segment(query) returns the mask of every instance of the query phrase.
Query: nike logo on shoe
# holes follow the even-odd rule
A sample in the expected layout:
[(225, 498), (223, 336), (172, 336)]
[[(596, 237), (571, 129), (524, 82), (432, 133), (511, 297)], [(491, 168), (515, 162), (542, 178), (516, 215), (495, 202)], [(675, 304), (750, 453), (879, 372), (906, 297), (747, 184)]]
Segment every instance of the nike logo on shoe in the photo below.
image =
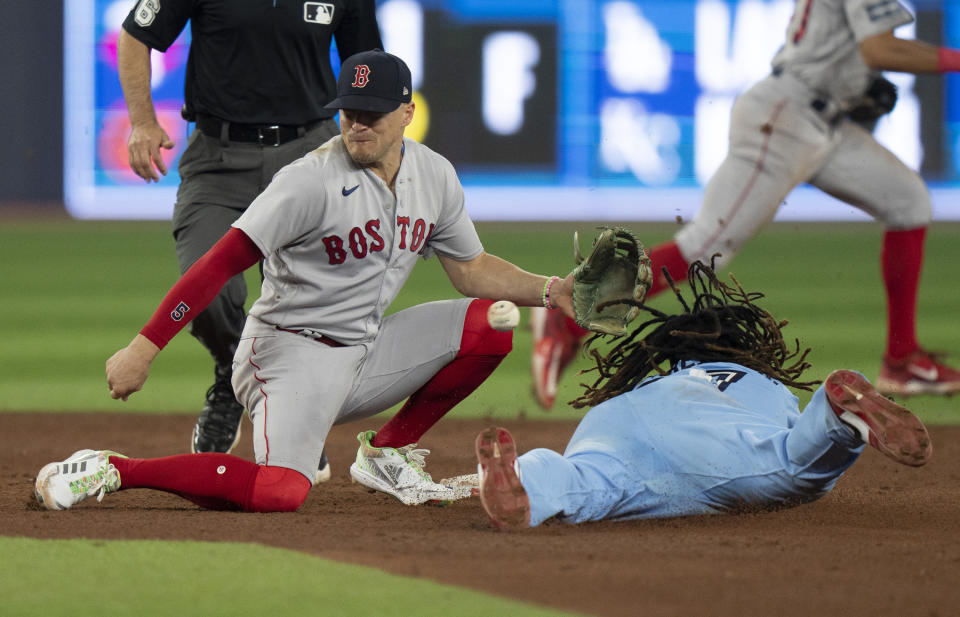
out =
[(354, 192), (359, 186), (359, 184), (349, 189), (344, 186), (342, 189), (342, 195), (344, 196), (348, 196)]
[(907, 371), (913, 375), (925, 381), (933, 382), (937, 381), (939, 374), (937, 367), (935, 366), (929, 368), (925, 368), (915, 364), (909, 364), (907, 367)]

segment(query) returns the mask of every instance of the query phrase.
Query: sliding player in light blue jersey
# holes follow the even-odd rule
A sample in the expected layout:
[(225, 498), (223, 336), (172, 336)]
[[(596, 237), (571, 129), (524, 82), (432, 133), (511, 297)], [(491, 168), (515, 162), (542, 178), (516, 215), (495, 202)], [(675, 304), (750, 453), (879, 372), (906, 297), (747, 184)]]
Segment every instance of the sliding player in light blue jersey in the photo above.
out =
[(858, 459), (866, 442), (899, 463), (917, 467), (929, 461), (933, 446), (922, 422), (908, 410), (879, 394), (861, 374), (848, 370), (832, 371), (802, 411), (790, 387), (810, 390), (818, 382), (803, 380), (808, 350), (786, 346), (780, 331), (785, 324), (754, 303), (763, 295), (720, 282), (711, 268), (697, 261), (687, 271), (694, 298), (690, 304), (669, 281), (684, 311), (672, 316), (645, 306), (651, 317), (603, 356), (592, 351), (600, 377), (571, 405), (592, 408), (581, 421), (563, 453), (537, 448), (518, 457), (514, 440), (507, 429), (492, 427), (476, 437), (481, 503), (497, 529), (531, 528), (555, 517), (566, 523), (686, 516), (794, 506), (816, 500), (829, 492), (843, 473)]

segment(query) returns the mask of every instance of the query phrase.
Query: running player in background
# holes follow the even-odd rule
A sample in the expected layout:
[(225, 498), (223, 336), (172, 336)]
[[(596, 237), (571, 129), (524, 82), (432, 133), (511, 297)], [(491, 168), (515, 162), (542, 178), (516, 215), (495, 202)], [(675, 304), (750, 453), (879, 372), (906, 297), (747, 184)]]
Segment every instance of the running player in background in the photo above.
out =
[[(339, 0), (334, 3), (271, 3), (258, 0), (138, 0), (128, 14), (118, 39), (118, 70), (132, 126), (128, 146), (130, 168), (148, 183), (168, 173), (160, 152), (175, 145), (158, 122), (151, 95), (151, 49), (165, 52), (190, 22), (191, 41), (185, 79), (183, 116), (196, 124), (179, 164), (180, 183), (171, 226), (182, 274), (218, 241), (280, 168), (310, 152), (337, 134), (336, 111), (323, 107), (334, 98), (335, 80), (329, 53), (334, 40), (341, 61), (357, 52), (383, 47), (376, 18), (374, 0)], [(244, 410), (231, 387), (231, 364), (245, 321), (246, 283), (239, 275), (227, 282), (205, 310), (190, 322), (190, 333), (209, 351), (214, 362), (214, 381), (208, 390), (191, 439), (191, 452), (230, 452), (238, 440)], [(314, 479), (318, 482), (328, 479), (331, 472), (323, 456)]]
[[(151, 363), (162, 347), (209, 303), (226, 281), (263, 260), (263, 289), (249, 314), (233, 363), (233, 388), (253, 420), (255, 463), (223, 453), (186, 454), (156, 459), (130, 459), (109, 451), (80, 450), (65, 461), (45, 465), (36, 481), (36, 497), (48, 509), (63, 510), (89, 497), (128, 488), (149, 488), (174, 493), (206, 508), (265, 512), (297, 510), (306, 498), (331, 426), (368, 417), (407, 401), (380, 430), (359, 433), (360, 448), (350, 471), (353, 480), (410, 504), (457, 499), (457, 489), (434, 482), (423, 468), (426, 451), (415, 446), (425, 432), (488, 377), (512, 347), (512, 332), (493, 329), (486, 312), (496, 298), (527, 306), (549, 302), (572, 315), (571, 276), (558, 280), (530, 273), (485, 252), (465, 208), (463, 190), (449, 161), (402, 134), (415, 116), (410, 72), (403, 60), (379, 50), (353, 55), (344, 62), (332, 108), (341, 110), (341, 135), (281, 170), (218, 242), (175, 284), (142, 331), (105, 363), (111, 397), (125, 399), (143, 387)], [(422, 304), (384, 316), (417, 262), (435, 254), (456, 289), (468, 298)]]
[[(881, 272), (886, 291), (887, 317), (886, 348), (875, 387), (890, 395), (949, 394), (960, 390), (960, 373), (920, 346), (916, 334), (916, 309), (926, 230), (932, 218), (931, 200), (921, 177), (876, 141), (869, 132), (845, 115), (858, 105), (879, 72), (940, 73), (960, 71), (960, 51), (895, 37), (893, 29), (914, 20), (910, 13), (895, 0), (799, 0), (786, 32), (786, 41), (772, 60), (772, 74), (739, 96), (732, 110), (728, 155), (705, 188), (702, 206), (695, 219), (684, 226), (673, 240), (653, 248), (650, 253), (655, 279), (648, 298), (668, 287), (660, 272), (663, 267), (677, 280), (682, 280), (690, 263), (720, 253), (718, 267), (728, 264), (745, 243), (769, 222), (792, 189), (806, 182), (874, 217), (886, 227), (880, 252)], [(545, 409), (553, 406), (561, 373), (573, 359), (585, 332), (558, 312), (532, 308), (530, 321), (534, 329), (532, 368), (536, 398)]]
[(563, 454), (540, 448), (517, 457), (515, 442), (507, 429), (489, 428), (476, 438), (481, 502), (494, 526), (505, 530), (536, 526), (555, 516), (564, 523), (686, 516), (790, 507), (814, 501), (828, 493), (847, 469), (858, 459), (866, 442), (900, 464), (923, 466), (932, 455), (932, 444), (923, 423), (909, 411), (879, 394), (861, 374), (847, 370), (832, 371), (801, 413), (791, 387), (809, 390), (816, 382), (803, 381), (808, 350), (786, 345), (780, 329), (785, 325), (755, 303), (763, 295), (721, 283), (711, 269), (696, 261), (688, 271), (693, 300), (686, 300), (675, 290), (684, 311), (673, 316), (646, 307), (651, 317), (618, 342), (605, 356), (595, 355), (599, 377), (574, 403), (574, 407), (592, 407), (577, 427)]

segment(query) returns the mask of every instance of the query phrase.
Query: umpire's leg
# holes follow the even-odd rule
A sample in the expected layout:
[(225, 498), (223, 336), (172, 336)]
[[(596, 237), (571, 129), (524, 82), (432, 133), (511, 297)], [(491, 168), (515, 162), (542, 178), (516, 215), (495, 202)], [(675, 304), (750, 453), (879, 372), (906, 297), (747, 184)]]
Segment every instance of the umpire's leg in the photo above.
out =
[[(245, 321), (244, 305), (247, 292), (244, 278), (242, 274), (231, 278), (204, 311), (195, 317), (189, 324), (190, 333), (209, 351), (215, 362), (215, 380), (206, 393), (204, 404), (191, 438), (191, 452), (230, 452), (239, 440), (244, 408), (236, 399), (231, 382), (233, 356), (238, 345)], [(219, 205), (178, 202), (174, 217), (174, 235), (180, 268), (183, 273), (216, 243), (226, 232), (233, 221), (241, 214), (240, 210)]]
[[(194, 318), (189, 325), (190, 331), (210, 352), (218, 368), (225, 368), (229, 371), (244, 324), (246, 315), (244, 309), (247, 292), (244, 276), (240, 274), (231, 278), (205, 310)], [(179, 265), (182, 273), (201, 257), (229, 230), (230, 226), (243, 211), (219, 205), (194, 203), (178, 208), (174, 220), (174, 235)]]

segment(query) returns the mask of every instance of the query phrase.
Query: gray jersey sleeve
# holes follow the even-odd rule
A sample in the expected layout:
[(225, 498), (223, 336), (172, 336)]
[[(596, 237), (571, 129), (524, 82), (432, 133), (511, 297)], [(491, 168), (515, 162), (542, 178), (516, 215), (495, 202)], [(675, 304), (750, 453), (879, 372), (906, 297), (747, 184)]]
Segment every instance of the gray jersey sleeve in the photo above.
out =
[(310, 176), (303, 165), (293, 163), (279, 171), (270, 184), (232, 225), (249, 236), (264, 255), (268, 255), (287, 245), (294, 243), (309, 230), (317, 227), (326, 208), (324, 191), (317, 190), (317, 184), (310, 181)]
[(281, 169), (268, 186), (252, 203), (233, 225), (246, 233), (266, 256), (287, 245), (296, 243), (298, 239), (317, 227), (324, 216), (326, 208), (326, 194), (315, 180), (313, 169), (315, 162), (305, 157)]
[(871, 36), (892, 30), (899, 26), (913, 21), (913, 16), (896, 0), (848, 0), (844, 5), (847, 22), (855, 40), (858, 43)]

